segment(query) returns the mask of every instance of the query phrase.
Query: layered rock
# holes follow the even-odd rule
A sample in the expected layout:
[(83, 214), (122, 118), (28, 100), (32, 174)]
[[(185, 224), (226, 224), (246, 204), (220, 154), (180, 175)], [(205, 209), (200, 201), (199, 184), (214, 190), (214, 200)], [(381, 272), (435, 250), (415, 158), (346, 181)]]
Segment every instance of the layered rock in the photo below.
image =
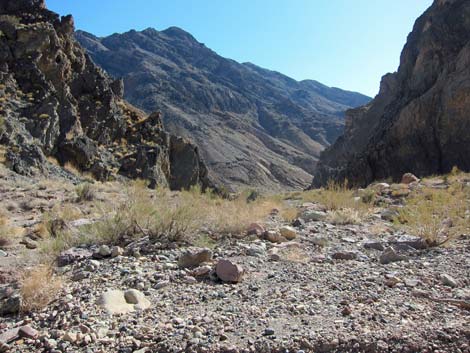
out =
[(346, 109), (367, 103), (369, 98), (359, 94), (325, 86), (315, 81), (298, 82), (282, 74), (264, 69), (249, 63), (241, 64), (218, 55), (188, 33), (175, 27), (162, 31), (147, 29), (141, 32), (132, 31), (103, 38), (98, 38), (88, 33), (78, 31), (76, 37), (89, 52), (95, 62), (116, 78), (122, 77), (125, 85), (125, 98), (138, 107), (148, 112), (159, 110), (163, 112), (165, 126), (173, 133), (187, 137), (198, 146), (212, 177), (229, 187), (244, 188), (248, 185), (262, 189), (299, 188), (309, 185), (320, 152), (337, 138), (342, 130), (344, 121), (343, 113)]
[(336, 143), (322, 154), (313, 182), (314, 187), (324, 185), (329, 179), (340, 180), (348, 179), (351, 184), (365, 185), (376, 179), (394, 178), (397, 182), (405, 172), (412, 172), (418, 176), (447, 173), (455, 166), (467, 171), (470, 169), (470, 2), (466, 0), (437, 0), (416, 22), (402, 53), (398, 72), (383, 77), (379, 95), (368, 105), (348, 112), (345, 132)]
[(95, 65), (74, 38), (74, 22), (71, 16), (61, 17), (45, 8), (44, 1), (38, 0), (2, 1), (0, 6), (0, 144), (5, 146), (7, 164), (18, 173), (27, 174), (38, 172), (46, 173), (57, 168), (48, 162), (48, 157), (55, 157), (61, 165), (69, 163), (101, 180), (107, 180), (118, 175), (149, 180), (151, 185), (165, 185), (178, 189), (198, 184), (209, 185), (206, 169), (199, 157), (198, 150), (186, 141), (171, 135), (164, 130), (160, 113), (154, 113), (149, 116), (123, 101), (123, 81), (112, 81), (102, 70)]

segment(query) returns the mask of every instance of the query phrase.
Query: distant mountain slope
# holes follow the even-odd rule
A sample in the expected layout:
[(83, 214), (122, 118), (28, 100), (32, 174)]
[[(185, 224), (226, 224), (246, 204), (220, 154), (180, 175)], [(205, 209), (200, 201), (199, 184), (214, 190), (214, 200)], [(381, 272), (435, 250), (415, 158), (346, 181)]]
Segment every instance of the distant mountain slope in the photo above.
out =
[(330, 179), (342, 180), (347, 178), (352, 184), (365, 185), (376, 179), (392, 178), (398, 180), (404, 172), (412, 172), (420, 176), (448, 173), (454, 166), (470, 172), (470, 0), (435, 0), (433, 4), (416, 22), (402, 53), (399, 71), (383, 77), (379, 94), (369, 105), (348, 112), (346, 132), (336, 143), (323, 154), (313, 181), (313, 187), (324, 185)]
[(360, 94), (327, 87), (315, 81), (298, 82), (282, 74), (264, 69), (249, 63), (242, 64), (222, 57), (195, 40), (190, 34), (175, 26), (160, 32), (151, 28), (140, 32), (135, 31), (99, 38), (79, 30), (75, 36), (88, 51), (95, 62), (116, 78), (123, 77), (125, 86), (125, 98), (138, 107), (148, 112), (159, 110), (163, 113), (165, 126), (169, 131), (189, 138), (198, 145), (212, 177), (220, 183), (233, 187), (251, 186), (273, 190), (286, 187), (295, 188), (306, 186), (311, 180), (320, 152), (332, 143), (341, 134), (344, 124), (343, 111), (367, 103), (371, 99)]

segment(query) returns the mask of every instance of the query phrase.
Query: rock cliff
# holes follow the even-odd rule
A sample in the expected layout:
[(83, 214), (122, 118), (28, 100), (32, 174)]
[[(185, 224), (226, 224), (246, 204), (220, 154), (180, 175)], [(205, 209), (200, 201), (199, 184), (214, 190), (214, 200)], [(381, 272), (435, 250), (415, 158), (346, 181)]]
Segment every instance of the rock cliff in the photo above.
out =
[(150, 180), (150, 184), (170, 186), (175, 189), (185, 188), (196, 184), (209, 185), (206, 168), (199, 158), (198, 149), (184, 140), (171, 135), (164, 130), (160, 113), (154, 113), (149, 116), (123, 101), (123, 81), (112, 80), (92, 62), (86, 53), (74, 38), (74, 22), (72, 16), (60, 17), (46, 8), (43, 0), (12, 0), (0, 2), (0, 147), (7, 166), (21, 174), (57, 172), (60, 168), (50, 163), (55, 157), (61, 165), (68, 163), (102, 181), (120, 176)]
[(347, 114), (345, 134), (339, 138), (336, 143), (322, 154), (313, 182), (312, 187), (324, 185), (329, 179), (338, 180), (348, 179), (351, 184), (365, 185), (376, 179), (392, 178), (397, 181), (404, 172), (412, 172), (419, 176), (447, 173), (455, 166), (463, 170), (470, 171), (470, 2), (466, 0), (436, 0), (432, 5), (416, 22), (401, 55), (400, 67), (396, 73), (385, 75), (381, 83), (380, 92), (371, 103), (363, 107), (351, 110)]

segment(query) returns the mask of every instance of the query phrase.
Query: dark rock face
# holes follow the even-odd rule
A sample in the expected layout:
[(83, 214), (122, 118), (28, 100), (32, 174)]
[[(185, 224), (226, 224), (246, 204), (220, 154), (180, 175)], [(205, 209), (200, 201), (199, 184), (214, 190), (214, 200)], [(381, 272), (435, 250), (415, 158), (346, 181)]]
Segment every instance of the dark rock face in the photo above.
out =
[[(46, 9), (42, 0), (1, 1), (0, 8), (0, 143), (7, 148), (6, 156), (8, 165), (18, 173), (25, 174), (50, 171), (47, 156), (56, 157), (61, 164), (71, 163), (81, 170), (89, 172), (99, 179), (106, 180), (121, 175), (131, 178), (141, 178), (150, 180), (152, 185), (171, 185), (177, 187), (189, 187), (200, 183), (204, 187), (209, 185), (206, 170), (194, 146), (183, 140), (179, 140), (180, 150), (189, 151), (189, 157), (182, 152), (175, 155), (171, 135), (164, 130), (160, 114), (156, 113), (149, 116), (123, 101), (124, 88), (121, 80), (112, 81), (102, 70), (95, 65), (74, 38), (74, 22), (72, 16), (60, 17)], [(181, 162), (190, 158), (192, 164)]]
[(160, 32), (150, 28), (141, 32), (135, 31), (99, 38), (87, 33), (78, 31), (75, 36), (88, 51), (94, 61), (114, 77), (124, 79), (125, 98), (138, 107), (148, 112), (157, 110), (162, 112), (165, 125), (172, 133), (186, 137), (195, 143), (207, 163), (209, 175), (220, 183), (230, 187), (244, 186), (248, 185), (271, 190), (283, 187), (299, 188), (309, 184), (321, 151), (335, 140), (343, 130), (344, 122), (343, 111), (369, 102), (369, 98), (359, 94), (328, 87), (314, 81), (298, 82), (276, 72), (269, 71), (248, 63), (242, 64), (222, 57), (195, 40), (190, 34), (178, 28), (173, 27)]
[(454, 165), (465, 171), (470, 171), (470, 2), (466, 0), (437, 0), (416, 22), (402, 53), (400, 66), (398, 72), (383, 77), (379, 94), (369, 105), (349, 111), (347, 115), (345, 134), (331, 147), (322, 154), (312, 186), (315, 187), (323, 185), (330, 179), (341, 180), (348, 179), (351, 184), (364, 185), (374, 180), (391, 177), (398, 182), (405, 172), (411, 172), (419, 176), (449, 172)]

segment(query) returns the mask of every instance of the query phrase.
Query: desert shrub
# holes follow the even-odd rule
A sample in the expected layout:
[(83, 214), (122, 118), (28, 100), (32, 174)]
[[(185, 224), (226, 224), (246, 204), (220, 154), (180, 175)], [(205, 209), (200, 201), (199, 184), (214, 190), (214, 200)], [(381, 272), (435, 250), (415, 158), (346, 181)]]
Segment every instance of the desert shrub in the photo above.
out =
[(400, 211), (395, 221), (398, 224), (410, 233), (425, 239), (430, 246), (437, 246), (442, 245), (464, 233), (470, 231), (470, 188), (461, 183), (454, 183), (447, 189), (426, 188), (416, 191), (407, 198), (405, 206)]
[(3, 211), (0, 210), (0, 248), (4, 248), (9, 246), (12, 244), (12, 240), (16, 237), (20, 236), (22, 233), (22, 228), (18, 228), (11, 225), (8, 215)]
[(21, 282), (21, 290), (22, 302), (21, 311), (26, 312), (39, 311), (48, 305), (53, 300), (57, 297), (62, 285), (62, 282), (60, 278), (54, 274), (50, 267), (46, 266), (40, 266), (23, 274)]
[(222, 234), (243, 233), (251, 223), (262, 220), (278, 205), (271, 200), (260, 198), (251, 202), (247, 203), (247, 195), (243, 194), (232, 200), (225, 199), (210, 192), (203, 193), (197, 188), (176, 193), (163, 189), (152, 191), (148, 189), (141, 183), (134, 183), (127, 191), (125, 200), (114, 205), (103, 204), (99, 206), (105, 216), (101, 221), (84, 227), (82, 234), (82, 241), (86, 242), (119, 243), (143, 236), (148, 236), (154, 240), (176, 242), (197, 238), (196, 234), (201, 228)]
[(91, 183), (85, 183), (78, 185), (75, 190), (77, 194), (77, 202), (92, 201), (95, 199), (96, 191), (94, 187)]
[(370, 214), (373, 206), (374, 197), (370, 196), (356, 198), (356, 191), (348, 187), (348, 182), (341, 183), (337, 183), (330, 181), (325, 188), (311, 190), (303, 193), (302, 198), (302, 202), (316, 202), (324, 206), (329, 211), (338, 211), (348, 209), (355, 210), (358, 217), (363, 218)]
[(337, 225), (358, 224), (363, 220), (360, 213), (358, 210), (349, 208), (336, 210), (328, 212), (327, 219), (330, 223)]

